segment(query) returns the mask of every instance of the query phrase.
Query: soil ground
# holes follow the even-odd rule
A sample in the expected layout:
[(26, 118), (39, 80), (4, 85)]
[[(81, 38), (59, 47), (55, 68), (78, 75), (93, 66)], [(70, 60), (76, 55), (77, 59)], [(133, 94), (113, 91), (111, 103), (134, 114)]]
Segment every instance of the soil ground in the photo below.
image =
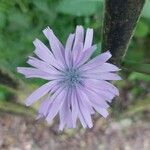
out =
[(140, 119), (134, 120), (130, 118), (124, 118), (123, 120), (115, 121), (110, 118), (106, 119), (95, 119), (93, 128), (84, 130), (83, 128), (80, 128), (72, 130), (66, 130), (63, 132), (58, 132), (56, 123), (50, 127), (42, 121), (37, 122), (34, 120), (29, 118), (11, 115), (12, 114), (2, 114), (0, 117), (0, 150), (150, 150), (150, 122), (145, 119), (144, 120)]

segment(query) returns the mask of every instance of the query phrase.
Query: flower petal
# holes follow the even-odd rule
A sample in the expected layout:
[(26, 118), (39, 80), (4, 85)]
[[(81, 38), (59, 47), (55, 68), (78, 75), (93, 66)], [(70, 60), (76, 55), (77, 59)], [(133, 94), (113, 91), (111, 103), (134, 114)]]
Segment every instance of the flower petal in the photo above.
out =
[(83, 51), (86, 51), (86, 49), (90, 48), (92, 44), (93, 36), (93, 29), (89, 28), (88, 28), (86, 32), (85, 40), (84, 44)]
[[(107, 108), (110, 106), (105, 102), (108, 101), (106, 102), (111, 102), (112, 100), (115, 96), (115, 95), (108, 91), (104, 91), (97, 89), (93, 89), (93, 87), (88, 87), (89, 91), (90, 90), (89, 94), (91, 95), (91, 92), (93, 95), (93, 97), (91, 96), (91, 99), (95, 99), (92, 101), (100, 100), (101, 104), (103, 104), (103, 106), (102, 105), (100, 106), (105, 108), (106, 107)], [(97, 103), (98, 105), (98, 102)]]
[(85, 92), (85, 88), (82, 86), (78, 86), (78, 90), (76, 90), (80, 92), (77, 92), (81, 94), (79, 95), (80, 99), (82, 99), (84, 106), (87, 107), (88, 111), (89, 109), (90, 114), (94, 114), (95, 112), (92, 107), (92, 104), (87, 95)]
[(73, 128), (77, 127), (76, 126), (76, 122), (79, 112), (78, 100), (76, 94), (75, 90), (72, 90), (71, 98), (71, 102), (72, 114), (72, 118)]
[(88, 80), (84, 80), (86, 81), (84, 82), (86, 86), (89, 86), (90, 88), (91, 84), (93, 88), (99, 89), (104, 91), (108, 91), (116, 95), (117, 96), (119, 96), (119, 91), (115, 86), (110, 83), (106, 81), (97, 80), (93, 79), (86, 79)]
[(40, 40), (37, 39), (33, 42), (36, 48), (34, 52), (38, 57), (47, 63), (61, 70), (62, 70), (63, 66), (62, 66), (60, 62), (59, 64), (59, 61), (55, 59), (53, 54), (51, 52)]
[(77, 42), (79, 43), (75, 46), (75, 50), (72, 51), (73, 64), (77, 64), (76, 63), (79, 57), (82, 52), (83, 47), (83, 43), (81, 42)]
[(93, 105), (98, 105), (103, 108), (108, 108), (109, 106), (105, 100), (106, 99), (103, 99), (101, 95), (98, 93), (97, 93), (90, 88), (85, 88), (85, 92), (87, 96), (92, 104), (92, 105), (95, 104)]
[(27, 105), (25, 106), (30, 106), (31, 105), (45, 95), (49, 92), (54, 85), (55, 83), (56, 85), (56, 81), (54, 82), (55, 81), (51, 81), (43, 85), (35, 91), (27, 98), (25, 104)]
[(85, 68), (84, 69), (84, 65), (81, 70), (82, 71), (90, 73), (96, 73), (109, 72), (115, 72), (120, 70), (118, 67), (112, 64), (108, 63), (104, 63), (103, 65), (97, 66), (89, 69)]
[(79, 56), (75, 66), (78, 67), (84, 64), (91, 56), (96, 49), (96, 45), (93, 45), (93, 46), (87, 49), (85, 49), (87, 50), (82, 52), (82, 50), (80, 54)]
[(27, 63), (34, 67), (39, 69), (40, 70), (41, 70), (50, 74), (56, 75), (60, 75), (60, 71), (59, 71), (52, 66), (47, 64), (47, 63), (42, 61), (38, 59), (33, 57), (29, 57), (29, 61), (28, 59)]
[(77, 95), (79, 108), (80, 110), (80, 112), (85, 122), (88, 126), (89, 128), (93, 127), (93, 125), (91, 117), (90, 111), (87, 106), (88, 105), (85, 105), (84, 99), (86, 101), (85, 97), (86, 98), (85, 96), (83, 101), (83, 97), (81, 98), (80, 94), (81, 94), (79, 90), (80, 89), (75, 90), (78, 91), (76, 93)]
[(79, 42), (83, 43), (84, 37), (84, 30), (82, 26), (80, 25), (79, 24), (76, 28), (75, 37), (74, 46), (73, 44), (73, 49), (74, 51), (77, 44), (78, 46), (78, 42)]
[(87, 73), (81, 76), (83, 76), (83, 77), (91, 79), (105, 80), (121, 80), (121, 77), (115, 73), (103, 73), (97, 74), (91, 73)]
[(59, 90), (52, 95), (51, 100), (54, 102), (52, 102), (50, 107), (49, 110), (48, 114), (46, 118), (46, 120), (50, 123), (54, 117), (55, 117), (62, 106), (66, 98), (67, 92), (66, 88), (60, 88)]
[(95, 105), (94, 107), (96, 111), (100, 114), (105, 118), (110, 114), (108, 112), (107, 109), (99, 107), (100, 106)]
[(54, 57), (52, 53), (50, 51), (39, 39), (35, 39), (33, 42), (34, 45), (36, 49), (37, 55), (38, 56), (40, 56), (38, 57), (47, 62), (51, 61), (48, 59), (53, 57), (54, 60)]
[(109, 58), (111, 58), (112, 55), (111, 55), (109, 51), (105, 52), (97, 56), (82, 66), (81, 67), (82, 70), (84, 67), (84, 70), (92, 69), (93, 67), (97, 67), (101, 65), (106, 62)]
[(44, 117), (46, 117), (48, 113), (49, 108), (52, 102), (50, 99), (51, 95), (49, 94), (46, 98), (46, 99), (41, 102), (38, 112), (39, 114), (39, 118)]
[(83, 50), (83, 46), (84, 34), (84, 30), (82, 26), (77, 26), (76, 29), (75, 35), (75, 39), (72, 51), (72, 53), (74, 61), (74, 63), (76, 59), (79, 55), (82, 48)]
[(101, 96), (99, 95), (98, 97), (98, 93), (96, 96), (96, 92), (95, 94), (92, 90), (86, 89), (85, 91), (88, 97), (91, 102), (92, 105), (97, 112), (99, 112), (105, 119), (108, 115), (107, 108), (110, 106), (103, 100), (101, 99), (100, 101)]
[(65, 57), (66, 63), (68, 66), (69, 68), (71, 65), (72, 61), (72, 57), (71, 52), (72, 48), (75, 35), (76, 34), (70, 34), (67, 40), (65, 48)]
[(62, 61), (60, 62), (64, 64), (64, 58), (62, 53), (64, 53), (64, 48), (60, 42), (54, 34), (52, 30), (48, 27), (47, 28), (43, 30), (44, 35), (46, 36), (49, 41), (51, 49), (56, 59)]
[[(79, 102), (80, 112), (81, 114), (79, 116), (81, 122), (84, 128), (86, 126), (84, 125), (83, 125), (85, 122), (86, 124), (90, 129), (91, 127), (92, 129), (93, 125), (90, 112), (89, 111), (83, 104), (80, 100)], [(81, 117), (82, 115), (82, 119)], [(83, 120), (84, 120), (84, 121), (83, 122)]]
[(78, 116), (83, 127), (86, 128), (87, 126), (86, 122), (81, 112), (81, 109), (79, 105), (79, 101), (77, 95), (76, 89), (75, 88), (72, 92), (72, 97), (71, 101), (72, 109), (72, 115), (73, 123), (73, 127), (76, 127), (76, 123), (77, 117)]
[(21, 73), (21, 74), (25, 75), (26, 78), (40, 78), (44, 79), (49, 80), (51, 79), (48, 73), (47, 73), (35, 68), (23, 67), (17, 67), (17, 72)]
[(59, 130), (63, 130), (65, 126), (66, 123), (68, 127), (72, 127), (72, 123), (71, 112), (70, 105), (71, 107), (71, 100), (70, 102), (71, 94), (71, 89), (68, 89), (67, 95), (65, 100), (59, 112), (60, 120)]

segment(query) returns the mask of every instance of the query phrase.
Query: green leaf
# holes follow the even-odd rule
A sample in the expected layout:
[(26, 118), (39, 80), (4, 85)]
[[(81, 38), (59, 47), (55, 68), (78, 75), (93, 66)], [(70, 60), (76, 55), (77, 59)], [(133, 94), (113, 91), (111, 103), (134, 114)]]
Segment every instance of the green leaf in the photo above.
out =
[(134, 36), (137, 37), (143, 38), (144, 37), (148, 35), (149, 31), (149, 25), (142, 21), (140, 21), (137, 25)]
[(35, 0), (33, 2), (36, 7), (43, 12), (48, 13), (49, 13), (50, 10), (48, 6), (47, 1)]
[(56, 9), (57, 11), (58, 12), (71, 15), (78, 16), (89, 16), (94, 14), (98, 11), (96, 10), (102, 10), (102, 0), (61, 0)]
[(142, 73), (134, 72), (133, 73), (132, 72), (128, 78), (130, 80), (139, 80), (150, 81), (150, 76)]
[(4, 101), (5, 99), (5, 93), (2, 91), (0, 91), (0, 101)]
[(145, 19), (146, 18), (150, 19), (150, 1), (148, 0), (146, 0), (142, 13), (142, 15)]
[(28, 28), (29, 27), (29, 23), (30, 19), (29, 21), (29, 16), (26, 15), (17, 10), (13, 10), (15, 11), (11, 10), (13, 11), (9, 14), (9, 17), (10, 27), (13, 31), (13, 29), (17, 30), (21, 29), (18, 27), (24, 28)]
[(14, 7), (15, 3), (15, 1), (13, 0), (0, 0), (0, 12), (8, 12), (9, 14), (10, 9)]
[(38, 18), (41, 24), (43, 22), (41, 21), (42, 19), (44, 23), (45, 19), (47, 23), (48, 21), (48, 24), (52, 24), (55, 19), (56, 19), (56, 15), (55, 8), (54, 6), (48, 4), (48, 0), (43, 1), (39, 0), (34, 0), (33, 3), (38, 11), (39, 15), (38, 13)]
[(6, 21), (6, 17), (4, 13), (0, 12), (0, 28), (1, 28), (5, 27)]
[(150, 75), (150, 64), (144, 64), (131, 61), (127, 61), (125, 60), (122, 65), (123, 65), (123, 67), (129, 70), (134, 71), (141, 73), (144, 73)]
[(130, 43), (129, 49), (126, 54), (124, 59), (127, 60), (134, 60), (136, 62), (142, 62), (146, 59), (145, 56), (144, 45), (139, 43), (135, 40), (131, 40), (131, 45)]

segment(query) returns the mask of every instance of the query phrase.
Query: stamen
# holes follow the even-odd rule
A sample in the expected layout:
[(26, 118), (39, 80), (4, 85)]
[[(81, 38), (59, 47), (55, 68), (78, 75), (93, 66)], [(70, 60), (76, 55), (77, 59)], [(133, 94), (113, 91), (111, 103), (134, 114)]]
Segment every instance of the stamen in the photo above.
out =
[(80, 76), (77, 70), (75, 69), (67, 69), (64, 75), (64, 81), (62, 81), (70, 86), (74, 86), (74, 85), (79, 83), (80, 81)]

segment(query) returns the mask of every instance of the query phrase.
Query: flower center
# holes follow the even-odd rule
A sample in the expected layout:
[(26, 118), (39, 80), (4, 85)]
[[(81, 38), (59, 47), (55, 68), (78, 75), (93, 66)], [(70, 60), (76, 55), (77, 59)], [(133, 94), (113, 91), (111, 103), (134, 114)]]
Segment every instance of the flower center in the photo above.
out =
[(80, 82), (80, 76), (76, 69), (67, 69), (64, 76), (65, 76), (64, 82), (70, 86), (74, 86), (76, 84)]

